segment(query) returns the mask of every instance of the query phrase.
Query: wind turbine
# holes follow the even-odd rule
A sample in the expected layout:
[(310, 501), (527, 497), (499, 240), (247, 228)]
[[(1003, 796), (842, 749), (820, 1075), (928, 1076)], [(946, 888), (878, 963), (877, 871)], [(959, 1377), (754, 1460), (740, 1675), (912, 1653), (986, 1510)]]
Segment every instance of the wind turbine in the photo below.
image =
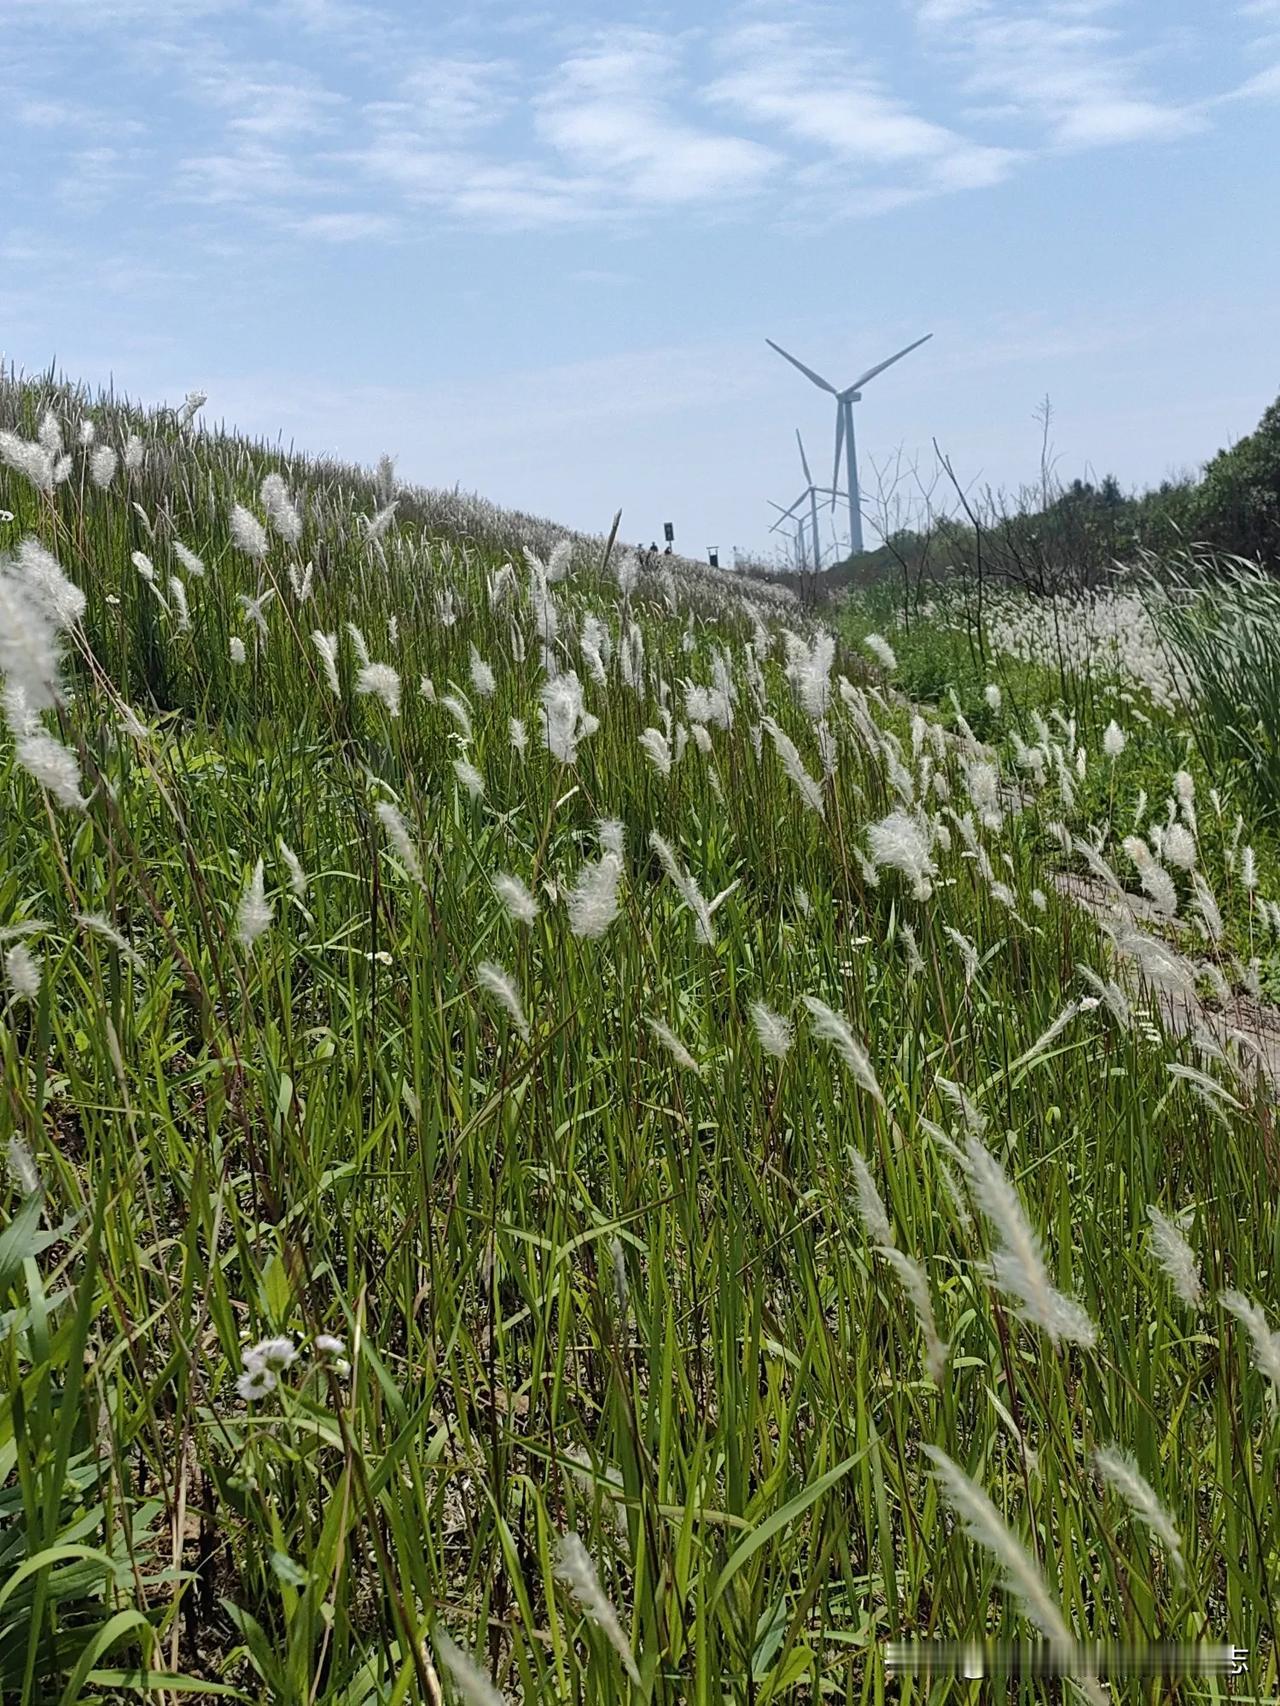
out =
[[(806, 485), (801, 494), (788, 509), (784, 510), (779, 505), (771, 505), (780, 511), (779, 518), (770, 530), (775, 531), (794, 515), (807, 501), (810, 511), (810, 538), (813, 556), (813, 567), (815, 574), (821, 572), (821, 542), (818, 524), (818, 495), (831, 496), (833, 505), (840, 494), (836, 488), (821, 488), (814, 484), (800, 433), (797, 428), (796, 437)], [(800, 524), (802, 531), (805, 524), (802, 517)]]
[[(927, 334), (866, 371), (847, 387), (841, 391), (771, 339), (766, 339), (767, 343), (818, 387), (836, 399), (837, 422), (833, 487), (837, 484), (842, 447), (846, 456), (847, 493), (850, 511), (850, 536), (851, 554), (863, 551), (863, 543), (853, 417), (853, 404), (861, 399), (861, 387), (928, 340), (933, 334)], [(833, 492), (832, 509), (837, 500)]]

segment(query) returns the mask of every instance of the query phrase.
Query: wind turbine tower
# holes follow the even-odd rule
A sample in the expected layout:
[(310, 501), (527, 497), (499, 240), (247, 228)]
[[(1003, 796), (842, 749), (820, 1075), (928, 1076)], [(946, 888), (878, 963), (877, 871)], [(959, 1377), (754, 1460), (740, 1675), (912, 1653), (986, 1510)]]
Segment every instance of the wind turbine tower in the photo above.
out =
[[(821, 541), (818, 522), (818, 496), (831, 497), (833, 505), (841, 494), (836, 487), (822, 488), (814, 484), (800, 433), (797, 428), (796, 437), (806, 483), (805, 488), (789, 509), (783, 510), (779, 505), (771, 505), (779, 510), (779, 518), (770, 530), (775, 531), (799, 511), (807, 502), (810, 510), (810, 540), (813, 557), (813, 568), (815, 575), (821, 571)], [(802, 515), (799, 520), (800, 533), (803, 537), (805, 523)], [(802, 558), (797, 567), (804, 567)]]
[(841, 391), (772, 340), (766, 339), (767, 343), (818, 387), (836, 399), (836, 436), (832, 507), (836, 501), (834, 489), (838, 484), (839, 467), (842, 448), (846, 458), (846, 478), (850, 515), (850, 545), (852, 555), (863, 551), (863, 541), (854, 429), (853, 404), (861, 400), (861, 387), (931, 338), (932, 334), (927, 334), (863, 373), (850, 385)]

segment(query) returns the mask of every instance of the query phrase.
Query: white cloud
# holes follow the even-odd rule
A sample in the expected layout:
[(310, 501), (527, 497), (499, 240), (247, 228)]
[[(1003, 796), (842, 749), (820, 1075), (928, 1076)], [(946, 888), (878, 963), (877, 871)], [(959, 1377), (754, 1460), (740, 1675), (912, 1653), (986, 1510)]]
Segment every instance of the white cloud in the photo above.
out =
[(773, 149), (739, 136), (700, 129), (681, 117), (673, 97), (682, 68), (672, 42), (651, 33), (627, 30), (608, 34), (561, 64), (548, 91), (536, 102), (538, 134), (578, 170), (601, 176), (627, 199), (656, 204), (716, 200), (755, 189), (781, 161)]
[(397, 228), (396, 222), (385, 215), (355, 212), (331, 212), (308, 215), (292, 222), (289, 228), (299, 236), (336, 244), (370, 241), (392, 235)]
[(997, 4), (994, 0), (915, 0), (916, 17), (926, 46), (949, 61), (965, 64), (964, 90), (995, 104), (987, 114), (1023, 122), (1043, 134), (1049, 147), (1075, 149), (1148, 141), (1167, 141), (1203, 127), (1203, 119), (1192, 105), (1155, 98), (1143, 85), (1139, 63), (1152, 49), (1148, 31), (1141, 51), (1126, 46), (1118, 26), (1098, 21), (1104, 13), (1116, 11), (1112, 0), (1051, 0), (1034, 6)]

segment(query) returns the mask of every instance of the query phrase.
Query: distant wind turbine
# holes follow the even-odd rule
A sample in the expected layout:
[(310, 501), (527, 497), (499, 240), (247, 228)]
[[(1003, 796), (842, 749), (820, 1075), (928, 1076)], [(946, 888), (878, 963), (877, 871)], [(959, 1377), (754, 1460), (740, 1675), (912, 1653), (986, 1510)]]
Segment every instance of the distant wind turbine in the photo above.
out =
[[(815, 574), (821, 572), (821, 541), (818, 523), (818, 496), (831, 497), (833, 504), (840, 495), (836, 487), (824, 488), (816, 486), (813, 481), (800, 433), (797, 428), (796, 437), (806, 484), (805, 488), (789, 509), (783, 510), (779, 505), (771, 505), (780, 511), (779, 518), (769, 531), (775, 531), (794, 515), (807, 502), (810, 509), (810, 538), (813, 555), (813, 569)], [(802, 517), (800, 525), (802, 530), (804, 525)]]
[[(837, 485), (842, 447), (846, 456), (846, 482), (850, 513), (850, 551), (855, 554), (863, 551), (863, 542), (852, 405), (861, 399), (861, 387), (932, 337), (927, 334), (866, 371), (847, 387), (841, 391), (771, 339), (765, 342), (817, 386), (836, 399), (837, 421), (833, 488)], [(836, 496), (833, 492), (831, 505), (834, 509)]]

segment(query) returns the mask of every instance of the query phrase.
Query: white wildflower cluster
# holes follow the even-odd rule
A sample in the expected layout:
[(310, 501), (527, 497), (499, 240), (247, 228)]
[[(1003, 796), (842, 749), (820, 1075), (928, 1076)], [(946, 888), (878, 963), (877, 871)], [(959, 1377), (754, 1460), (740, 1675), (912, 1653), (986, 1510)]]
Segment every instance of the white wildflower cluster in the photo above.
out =
[[(250, 1403), (263, 1401), (279, 1388), (284, 1375), (297, 1367), (302, 1354), (292, 1336), (278, 1335), (260, 1341), (246, 1349), (241, 1355), (241, 1371), (236, 1380), (236, 1392), (243, 1401)], [(311, 1347), (314, 1356), (313, 1369), (320, 1370), (328, 1367), (340, 1378), (350, 1373), (344, 1340), (332, 1334), (322, 1333), (316, 1336)]]

